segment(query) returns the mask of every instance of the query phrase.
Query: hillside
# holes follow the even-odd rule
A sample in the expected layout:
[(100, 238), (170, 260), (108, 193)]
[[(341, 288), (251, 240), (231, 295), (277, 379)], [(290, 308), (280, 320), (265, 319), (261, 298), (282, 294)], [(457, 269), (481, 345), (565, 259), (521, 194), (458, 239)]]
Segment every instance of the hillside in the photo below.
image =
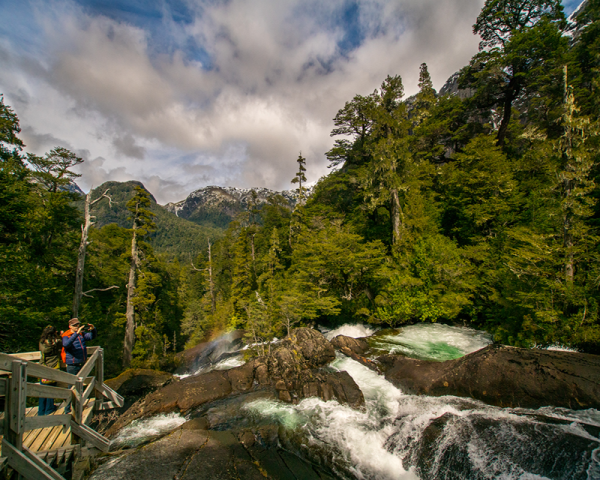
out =
[[(185, 200), (165, 205), (165, 209), (179, 217), (207, 227), (226, 228), (236, 215), (248, 209), (249, 205), (255, 204), (258, 209), (268, 202), (270, 197), (281, 195), (292, 209), (296, 205), (298, 198), (297, 190), (275, 191), (266, 188), (244, 189), (229, 187), (208, 186), (192, 192)], [(310, 190), (306, 191), (310, 195)]]
[[(207, 247), (207, 239), (215, 240), (221, 237), (222, 229), (209, 226), (202, 226), (175, 215), (162, 206), (156, 203), (155, 198), (150, 194), (152, 205), (151, 209), (156, 216), (155, 221), (157, 228), (149, 237), (149, 241), (157, 253), (164, 253), (180, 257), (199, 252)], [(122, 182), (109, 181), (94, 189), (92, 200), (96, 198), (108, 188), (112, 201), (103, 200), (94, 205), (91, 213), (96, 216), (96, 228), (113, 223), (125, 228), (131, 228), (130, 214), (126, 207), (126, 203), (133, 195), (135, 186), (139, 185), (145, 188), (142, 183), (136, 181)], [(83, 200), (78, 203), (79, 208), (83, 209)]]

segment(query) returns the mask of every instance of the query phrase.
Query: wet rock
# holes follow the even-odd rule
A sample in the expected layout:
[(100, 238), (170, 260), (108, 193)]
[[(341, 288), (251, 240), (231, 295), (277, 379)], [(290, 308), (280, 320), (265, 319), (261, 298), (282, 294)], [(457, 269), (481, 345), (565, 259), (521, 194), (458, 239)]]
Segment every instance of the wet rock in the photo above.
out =
[(307, 369), (315, 369), (326, 365), (335, 359), (335, 352), (331, 344), (321, 333), (316, 330), (308, 328), (298, 328), (291, 331), (289, 336), (284, 339), (267, 358), (268, 371), (271, 378), (288, 378), (296, 376), (300, 372)]
[(101, 463), (88, 479), (93, 480), (125, 480), (174, 479), (188, 478), (202, 480), (228, 480), (238, 479), (261, 480), (268, 478), (284, 480), (335, 478), (332, 474), (322, 473), (322, 469), (279, 447), (278, 426), (261, 427), (258, 431), (206, 430), (206, 422), (200, 418), (189, 421), (168, 435), (141, 448), (123, 452), (120, 456), (100, 458)]
[(105, 380), (105, 384), (124, 397), (133, 396), (143, 396), (176, 380), (176, 377), (168, 373), (147, 369), (127, 369), (116, 378)]
[(232, 391), (233, 393), (248, 391), (252, 387), (254, 379), (255, 366), (254, 362), (250, 362), (242, 366), (225, 371), (225, 374), (230, 382)]
[(370, 346), (365, 338), (354, 338), (341, 335), (339, 335), (330, 342), (334, 347), (343, 354), (358, 362), (381, 375), (382, 373), (377, 363), (365, 357), (364, 354), (369, 350)]
[(345, 372), (332, 372), (322, 368), (335, 358), (335, 352), (331, 344), (318, 331), (306, 328), (293, 329), (290, 336), (283, 340), (268, 357), (258, 357), (241, 366), (225, 371), (214, 371), (204, 374), (192, 376), (165, 386), (135, 403), (106, 431), (109, 437), (134, 420), (158, 414), (176, 411), (184, 413), (196, 408), (203, 404), (223, 398), (229, 395), (264, 389), (276, 391), (279, 399), (286, 402), (295, 403), (302, 398), (319, 397), (325, 400), (335, 399), (356, 408), (364, 406), (364, 398), (359, 388), (351, 377)]
[(338, 335), (330, 342), (337, 350), (341, 350), (345, 348), (349, 349), (352, 352), (357, 355), (364, 355), (369, 348), (369, 344), (365, 338), (354, 338), (342, 335)]
[(377, 358), (386, 368), (385, 377), (393, 384), (407, 393), (433, 395), (431, 396), (450, 395), (475, 398), (489, 404), (503, 407), (514, 407), (537, 408), (544, 406), (554, 406), (575, 409), (600, 408), (600, 356), (578, 353), (523, 349), (499, 345), (492, 345), (458, 359), (444, 362), (435, 362), (411, 359), (403, 356), (387, 355)]
[(169, 413), (174, 411), (185, 412), (197, 406), (226, 396), (232, 393), (232, 387), (226, 372), (214, 371), (202, 375), (189, 377), (180, 381), (172, 383), (140, 400), (130, 407), (111, 427), (105, 434), (110, 437), (134, 420), (162, 413)]

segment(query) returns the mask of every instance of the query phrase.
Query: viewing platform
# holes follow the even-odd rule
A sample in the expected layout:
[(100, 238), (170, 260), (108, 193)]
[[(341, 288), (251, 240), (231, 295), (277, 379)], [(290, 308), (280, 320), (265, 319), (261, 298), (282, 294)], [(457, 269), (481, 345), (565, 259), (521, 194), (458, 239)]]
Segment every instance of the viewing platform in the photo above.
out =
[[(24, 478), (34, 480), (62, 480), (72, 472), (72, 465), (80, 456), (109, 451), (111, 442), (105, 437), (89, 427), (95, 413), (123, 406), (123, 398), (104, 384), (104, 353), (101, 347), (87, 347), (88, 360), (76, 376), (35, 363), (40, 360), (40, 352), (11, 354), (0, 353), (0, 399), (4, 400), (3, 414), (0, 414), (0, 479)], [(38, 407), (27, 407), (27, 398), (57, 398), (63, 401), (57, 411), (50, 415), (37, 416)], [(58, 382), (56, 386), (39, 384), (40, 377)], [(71, 413), (65, 415), (63, 407), (71, 402)]]

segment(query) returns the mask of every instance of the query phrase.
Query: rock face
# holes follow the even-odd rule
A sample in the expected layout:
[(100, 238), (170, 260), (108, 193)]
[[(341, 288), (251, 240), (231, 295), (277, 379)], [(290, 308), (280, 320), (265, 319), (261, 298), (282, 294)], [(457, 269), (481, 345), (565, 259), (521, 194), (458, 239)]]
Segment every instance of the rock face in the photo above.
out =
[(356, 408), (363, 406), (365, 402), (363, 394), (350, 375), (345, 372), (330, 371), (324, 367), (336, 357), (333, 347), (318, 331), (307, 328), (299, 328), (294, 330), (277, 347), (269, 356), (255, 358), (242, 366), (224, 371), (215, 371), (190, 377), (171, 383), (138, 401), (106, 432), (109, 437), (133, 420), (157, 414), (178, 411), (184, 413), (206, 403), (221, 399), (229, 395), (264, 389), (274, 391), (281, 400), (295, 403), (304, 398), (316, 396), (326, 401), (333, 399)]
[(90, 480), (155, 479), (177, 479), (186, 478), (202, 480), (231, 480), (235, 479), (264, 480), (265, 477), (284, 480), (334, 478), (331, 472), (325, 472), (322, 468), (311, 464), (279, 447), (276, 440), (272, 441), (273, 433), (265, 428), (256, 432), (248, 431), (223, 431), (207, 430), (203, 418), (191, 420), (161, 439), (143, 447), (126, 451), (120, 457), (99, 459), (105, 462), (99, 465), (91, 476)]
[(442, 362), (423, 361), (388, 354), (377, 359), (386, 367), (385, 376), (390, 382), (407, 393), (437, 396), (450, 395), (475, 398), (489, 404), (504, 407), (538, 408), (544, 406), (554, 406), (575, 409), (600, 408), (600, 356), (578, 353), (523, 349), (499, 345), (492, 345), (459, 359)]

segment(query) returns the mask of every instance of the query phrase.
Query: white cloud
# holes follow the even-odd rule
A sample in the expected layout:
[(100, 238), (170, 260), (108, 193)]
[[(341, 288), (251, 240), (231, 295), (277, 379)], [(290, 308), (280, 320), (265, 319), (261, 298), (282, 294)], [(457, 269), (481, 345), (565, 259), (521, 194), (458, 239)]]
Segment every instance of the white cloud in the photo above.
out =
[(211, 56), (210, 70), (176, 50), (172, 55), (154, 52), (146, 30), (100, 16), (92, 17), (69, 2), (34, 2), (41, 38), (36, 49), (20, 52), (18, 43), (0, 37), (0, 89), (20, 116), (25, 141), (37, 154), (58, 144), (90, 152), (79, 183), (85, 188), (106, 180), (138, 179), (148, 186), (160, 203), (182, 199), (192, 190), (208, 184), (289, 188), (299, 150), (307, 157), (309, 181), (327, 173), (325, 154), (333, 142), (329, 135), (334, 114), (357, 93), (366, 94), (379, 86), (387, 74), (402, 74), (407, 94), (415, 93), (420, 62), (427, 62), (437, 88), (476, 52), (478, 41), (470, 30), (483, 2), (467, 0), (359, 1), (358, 31), (364, 36), (359, 47), (340, 56), (338, 44), (346, 34), (338, 17), (345, 4), (342, 0), (318, 2), (271, 0), (235, 0), (219, 4), (197, 3), (198, 16), (189, 25), (164, 23), (178, 41), (193, 39)]

